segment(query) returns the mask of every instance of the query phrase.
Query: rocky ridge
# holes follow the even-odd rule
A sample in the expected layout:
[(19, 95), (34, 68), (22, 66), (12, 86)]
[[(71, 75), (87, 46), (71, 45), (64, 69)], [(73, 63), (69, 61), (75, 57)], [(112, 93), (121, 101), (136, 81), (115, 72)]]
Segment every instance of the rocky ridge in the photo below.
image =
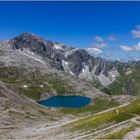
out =
[(9, 43), (14, 50), (18, 50), (18, 51), (26, 56), (33, 57), (34, 54), (39, 56), (39, 58), (40, 59), (36, 58), (35, 59), (45, 64), (47, 63), (52, 67), (58, 70), (64, 71), (72, 75), (89, 80), (95, 79), (99, 81), (103, 86), (106, 86), (113, 82), (119, 75), (119, 73), (116, 68), (112, 65), (112, 63), (105, 60), (101, 58), (95, 58), (89, 54), (86, 50), (82, 49), (75, 48), (51, 41), (47, 40), (30, 33), (24, 33), (15, 38), (10, 40)]

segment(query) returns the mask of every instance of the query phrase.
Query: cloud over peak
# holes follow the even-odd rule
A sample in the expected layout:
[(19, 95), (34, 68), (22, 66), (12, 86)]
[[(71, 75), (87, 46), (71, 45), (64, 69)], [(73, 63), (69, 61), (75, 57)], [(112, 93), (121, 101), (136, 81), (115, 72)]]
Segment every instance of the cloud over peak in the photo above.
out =
[(102, 50), (98, 49), (99, 48), (89, 47), (91, 48), (87, 48), (86, 51), (91, 55), (95, 56), (103, 53)]
[(101, 49), (105, 48), (109, 48), (109, 46), (107, 44), (103, 43), (93, 43), (92, 46), (93, 48), (97, 48)]

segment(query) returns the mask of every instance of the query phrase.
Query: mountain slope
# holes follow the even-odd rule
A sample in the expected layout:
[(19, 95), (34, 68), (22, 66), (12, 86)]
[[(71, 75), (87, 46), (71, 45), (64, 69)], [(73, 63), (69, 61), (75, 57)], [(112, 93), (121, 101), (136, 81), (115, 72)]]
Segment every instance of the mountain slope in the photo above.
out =
[(114, 95), (123, 94), (132, 95), (136, 95), (140, 96), (140, 62), (132, 62), (130, 63), (129, 63), (124, 67), (123, 68), (120, 73), (121, 73), (119, 77), (114, 82), (108, 86), (109, 91), (110, 89), (110, 94), (116, 94)]
[[(75, 48), (51, 41), (45, 40), (40, 37), (34, 35), (30, 33), (23, 33), (17, 37), (0, 43), (0, 80), (4, 81), (10, 87), (14, 90), (27, 96), (35, 100), (38, 100), (50, 97), (50, 96), (58, 94), (71, 94), (84, 95), (96, 98), (96, 96), (108, 96), (101, 92), (102, 91), (110, 94), (118, 94), (123, 92), (118, 91), (117, 88), (120, 90), (124, 89), (125, 93), (130, 94), (125, 91), (127, 88), (127, 84), (125, 89), (124, 87), (125, 82), (125, 77), (127, 78), (129, 77), (124, 75), (126, 71), (130, 66), (120, 62), (110, 62), (105, 60), (101, 58), (95, 58), (82, 49)], [(116, 83), (120, 78), (124, 79), (124, 80), (120, 80), (121, 82)], [(119, 86), (120, 83), (122, 83), (122, 86)], [(98, 90), (97, 88), (99, 88), (101, 91)], [(130, 84), (133, 85), (131, 81)]]
[[(46, 109), (42, 107), (34, 101), (19, 93), (14, 91), (14, 92), (4, 83), (0, 81), (0, 121), (0, 138), (12, 138), (12, 133), (16, 132), (16, 131), (26, 127), (41, 123), (46, 122), (46, 123), (50, 122), (52, 118), (51, 119), (52, 114), (55, 118), (55, 112), (52, 111), (48, 109)], [(60, 116), (58, 112), (56, 116)]]
[[(72, 75), (64, 71), (62, 63), (65, 60), (58, 61), (54, 61), (58, 58), (64, 58), (64, 56), (65, 52), (72, 49), (71, 47), (61, 46), (62, 50), (60, 50), (56, 49), (56, 46), (51, 46), (45, 45), (45, 49), (43, 51), (42, 43), (46, 43), (48, 41), (43, 40), (40, 38), (28, 33), (24, 33), (17, 38), (7, 41), (1, 43), (0, 46), (0, 80), (4, 81), (5, 82), (16, 91), (25, 95), (35, 100), (38, 100), (49, 97), (53, 95), (60, 94), (74, 94), (90, 96), (92, 97), (98, 95), (96, 96), (104, 95), (100, 91), (93, 87), (91, 83), (84, 80), (79, 79), (76, 75)], [(50, 55), (49, 51), (53, 53)], [(48, 44), (54, 44), (52, 43), (54, 42), (50, 43)], [(53, 57), (52, 59), (52, 55), (54, 55)]]
[[(119, 87), (114, 83), (120, 80), (119, 78), (125, 79), (126, 78), (133, 78), (139, 82), (139, 78), (137, 78), (137, 73), (139, 72), (139, 68), (138, 64), (134, 64), (127, 65), (120, 62), (110, 62), (100, 58), (95, 58), (88, 54), (86, 50), (75, 48), (51, 41), (45, 40), (30, 33), (24, 33), (17, 37), (0, 43), (0, 110), (1, 114), (0, 121), (0, 138), (31, 138), (39, 136), (39, 138), (48, 138), (48, 133), (50, 137), (57, 133), (58, 137), (60, 131), (65, 130), (71, 133), (73, 128), (77, 126), (77, 121), (69, 125), (69, 121), (84, 116), (90, 115), (94, 118), (93, 114), (117, 106), (121, 103), (124, 104), (132, 101), (136, 97), (121, 96), (113, 97), (104, 93), (104, 88), (112, 94), (114, 94), (118, 90), (113, 91), (113, 85)], [(92, 101), (90, 104), (82, 108), (75, 109), (62, 109), (43, 107), (36, 102), (54, 95), (82, 95), (91, 97)], [(118, 117), (113, 109), (113, 117), (108, 119), (110, 125), (114, 120), (126, 117), (131, 118), (132, 114), (122, 114)], [(91, 121), (86, 118), (81, 125), (86, 127), (80, 127), (82, 129), (86, 128), (85, 132), (87, 133), (88, 127), (87, 122), (91, 123)], [(98, 124), (100, 128), (100, 122), (106, 120), (105, 116), (100, 116), (101, 119), (93, 121), (93, 123)], [(68, 124), (68, 128), (64, 125), (62, 124)], [(123, 80), (122, 85), (127, 81)], [(137, 83), (137, 91), (139, 87)], [(126, 87), (122, 89), (130, 89)], [(104, 123), (108, 125), (108, 121)], [(131, 73), (131, 66), (133, 71)], [(78, 136), (82, 134), (79, 132)], [(77, 131), (80, 131), (79, 127)]]
[[(136, 75), (139, 75), (139, 66), (134, 66), (139, 64), (139, 62), (135, 63), (136, 62), (130, 63), (123, 63), (118, 61), (110, 62), (112, 61), (107, 61), (101, 58), (96, 58), (88, 54), (86, 50), (70, 47), (72, 46), (67, 46), (61, 43), (46, 40), (31, 33), (23, 33), (17, 37), (4, 42), (0, 42), (0, 56), (1, 60), (0, 61), (1, 65), (5, 64), (4, 65), (9, 67), (13, 66), (20, 67), (29, 74), (38, 76), (32, 71), (37, 71), (42, 75), (46, 73), (55, 73), (59, 75), (64, 75), (64, 73), (71, 79), (78, 77), (82, 80), (89, 83), (95, 87), (100, 89), (100, 90), (109, 94), (128, 94), (139, 95), (139, 85), (138, 87), (139, 81)], [(63, 86), (61, 91), (63, 93), (64, 87)], [(51, 90), (52, 94), (55, 92)], [(60, 77), (56, 79), (61, 79)], [(66, 86), (66, 87), (68, 90), (68, 86)], [(65, 93), (69, 91), (64, 91)], [(51, 87), (48, 89), (49, 91)], [(72, 80), (65, 80), (70, 81)], [(27, 71), (30, 70), (30, 72)], [(60, 80), (58, 81), (64, 81)], [(71, 90), (74, 91), (74, 89)]]
[[(40, 56), (43, 60), (51, 65), (51, 67), (55, 68), (55, 69), (64, 71), (72, 75), (78, 76), (85, 79), (85, 78), (89, 80), (93, 79), (93, 78), (98, 80), (101, 84), (105, 86), (109, 84), (116, 79), (119, 75), (116, 68), (111, 65), (111, 63), (104, 60), (100, 58), (94, 58), (93, 56), (89, 55), (87, 51), (82, 49), (74, 48), (58, 43), (51, 41), (45, 40), (30, 33), (24, 33), (19, 36), (13, 39), (9, 42), (13, 49), (20, 51), (20, 53), (24, 54), (24, 55), (28, 56), (30, 55), (30, 57), (35, 54)], [(31, 54), (27, 54), (28, 53), (29, 53)]]

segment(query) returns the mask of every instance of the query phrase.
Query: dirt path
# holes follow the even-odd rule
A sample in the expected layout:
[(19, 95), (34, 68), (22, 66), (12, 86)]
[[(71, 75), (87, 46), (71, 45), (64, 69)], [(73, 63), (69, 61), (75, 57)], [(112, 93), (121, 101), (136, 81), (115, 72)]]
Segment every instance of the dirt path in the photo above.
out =
[(124, 138), (124, 140), (136, 140), (137, 138), (140, 134), (140, 128), (137, 128), (136, 130), (128, 133)]
[(108, 109), (104, 111), (99, 112), (91, 115), (89, 115), (85, 117), (79, 117), (73, 120), (68, 120), (67, 118), (64, 122), (64, 120), (61, 122), (57, 122), (57, 125), (55, 124), (51, 126), (46, 128), (48, 131), (49, 127), (50, 129), (60, 127), (66, 125), (70, 123), (72, 123), (79, 120), (88, 118), (89, 117), (101, 114), (107, 112), (111, 111), (115, 109), (117, 109), (128, 105), (131, 103), (126, 103), (128, 104), (124, 104), (113, 108)]
[[(37, 137), (42, 135), (43, 136), (46, 138), (48, 133), (54, 132), (60, 129), (61, 129), (61, 127), (70, 123), (72, 123), (79, 120), (88, 118), (89, 117), (101, 114), (107, 112), (111, 111), (115, 109), (116, 109), (129, 105), (129, 103), (126, 104), (125, 104), (112, 108), (108, 109), (104, 111), (99, 112), (85, 117), (79, 117), (75, 119), (65, 118), (61, 120), (51, 123), (47, 124), (49, 123), (42, 123), (42, 122), (38, 125), (33, 126), (30, 128), (31, 127), (26, 128), (26, 127), (21, 130), (14, 132), (12, 133), (14, 134), (11, 134), (17, 138), (32, 137)], [(104, 130), (99, 130), (102, 131)]]
[[(74, 140), (79, 140), (84, 138), (85, 139), (90, 136), (92, 136), (99, 133), (103, 132), (107, 130), (115, 128), (121, 125), (125, 124), (129, 122), (134, 121), (134, 119), (137, 120), (135, 119), (140, 118), (138, 117), (140, 116), (136, 117), (122, 122), (114, 125), (112, 125), (108, 127), (98, 131), (88, 134), (80, 136), (75, 138)], [(131, 138), (131, 140), (132, 140), (132, 139)]]

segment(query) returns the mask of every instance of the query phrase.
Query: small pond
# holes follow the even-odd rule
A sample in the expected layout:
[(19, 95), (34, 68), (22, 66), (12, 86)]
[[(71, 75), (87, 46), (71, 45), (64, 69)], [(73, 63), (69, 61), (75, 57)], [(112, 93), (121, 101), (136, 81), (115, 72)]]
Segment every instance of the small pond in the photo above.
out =
[(91, 102), (91, 98), (84, 96), (54, 96), (49, 98), (38, 102), (39, 104), (50, 107), (54, 107), (58, 108), (56, 107), (69, 108), (80, 108), (84, 106), (89, 104)]

